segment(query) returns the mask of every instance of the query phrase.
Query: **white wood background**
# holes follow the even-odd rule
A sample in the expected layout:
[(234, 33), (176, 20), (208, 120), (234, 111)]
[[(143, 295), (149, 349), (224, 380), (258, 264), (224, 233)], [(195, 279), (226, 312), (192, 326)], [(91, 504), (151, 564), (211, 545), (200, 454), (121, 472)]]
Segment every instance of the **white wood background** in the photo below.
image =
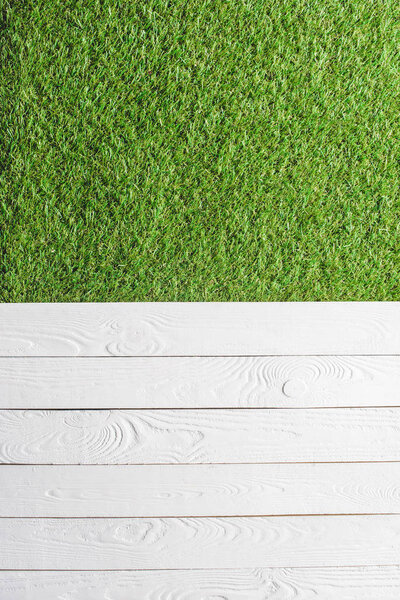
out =
[(400, 303), (295, 303), (134, 304), (42, 304), (0, 305), (0, 600), (392, 600), (400, 598)]

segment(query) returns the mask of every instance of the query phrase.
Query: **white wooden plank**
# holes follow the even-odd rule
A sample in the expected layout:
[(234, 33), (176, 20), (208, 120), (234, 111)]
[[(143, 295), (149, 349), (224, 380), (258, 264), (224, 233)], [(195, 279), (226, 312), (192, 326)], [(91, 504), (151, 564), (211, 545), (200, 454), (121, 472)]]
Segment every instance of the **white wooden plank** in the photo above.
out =
[(99, 411), (0, 411), (0, 463), (43, 464), (126, 464), (307, 462), (374, 461), (400, 461), (400, 408), (345, 409), (258, 409), (219, 410)]
[(219, 570), (125, 571), (103, 572), (61, 571), (53, 572), (0, 572), (0, 596), (2, 600), (187, 600), (370, 600), (397, 600), (400, 596), (400, 567), (396, 566), (375, 567), (297, 568), (282, 569), (278, 568)]
[(2, 519), (0, 533), (0, 569), (84, 570), (131, 569), (239, 568), (274, 567), (352, 566), (387, 565), (398, 563), (400, 548), (400, 516), (365, 515), (357, 516), (257, 517), (193, 518), (81, 519)]
[(316, 354), (400, 354), (400, 308), (397, 302), (351, 303), (154, 303), (62, 304), (4, 304), (0, 306), (0, 354), (4, 356), (73, 356), (77, 355), (96, 356), (122, 355), (129, 356), (152, 355), (225, 355)]
[(400, 463), (343, 463), (335, 464), (208, 465), (52, 466), (7, 466), (0, 469), (0, 517), (135, 517), (280, 515), (321, 514), (400, 513)]
[(277, 357), (122, 357), (112, 360), (94, 357), (86, 358), (0, 358), (0, 408), (174, 408), (303, 407), (382, 406), (400, 406), (400, 356), (288, 356)]

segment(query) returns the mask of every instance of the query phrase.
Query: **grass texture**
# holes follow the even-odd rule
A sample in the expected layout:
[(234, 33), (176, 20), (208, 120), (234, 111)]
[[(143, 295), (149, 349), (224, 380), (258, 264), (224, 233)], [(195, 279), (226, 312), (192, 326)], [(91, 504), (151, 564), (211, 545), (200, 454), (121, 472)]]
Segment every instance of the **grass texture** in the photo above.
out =
[(397, 0), (75, 0), (1, 0), (1, 27), (0, 132), (1, 144), (0, 207), (1, 213), (1, 300), (7, 302), (46, 301), (218, 301), (399, 300), (400, 199), (400, 6)]

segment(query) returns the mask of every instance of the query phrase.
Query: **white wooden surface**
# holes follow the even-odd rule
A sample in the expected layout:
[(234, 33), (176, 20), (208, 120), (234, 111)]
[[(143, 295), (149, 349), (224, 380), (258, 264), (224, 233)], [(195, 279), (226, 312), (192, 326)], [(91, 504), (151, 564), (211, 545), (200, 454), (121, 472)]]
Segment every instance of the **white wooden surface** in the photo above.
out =
[(397, 600), (400, 596), (400, 303), (177, 304), (120, 304), (0, 305), (0, 600)]
[(137, 356), (159, 355), (196, 356), (334, 354), (400, 354), (400, 316), (399, 303), (307, 303), (178, 303), (90, 304), (4, 304), (0, 306), (0, 354), (4, 356)]
[(3, 600), (227, 600), (397, 600), (400, 596), (400, 571), (398, 566), (384, 567), (291, 568), (222, 570), (194, 570), (87, 572), (66, 571), (50, 572), (10, 572), (0, 571), (0, 596)]
[(214, 516), (326, 514), (400, 513), (400, 463), (334, 463), (330, 464), (245, 464), (203, 465), (73, 466), (34, 466), (10, 465), (0, 470), (0, 517), (77, 517)]
[(84, 357), (16, 358), (0, 358), (0, 408), (214, 408), (282, 408), (372, 406), (400, 406), (400, 356), (270, 356), (263, 357), (122, 357), (112, 360), (106, 358)]
[(224, 463), (378, 461), (400, 460), (400, 408), (348, 409), (294, 409), (184, 410), (120, 411), (116, 410), (80, 411), (0, 411), (0, 463), (43, 464), (123, 464)]
[(398, 563), (400, 551), (400, 515), (380, 515), (342, 516), (246, 517), (208, 517), (109, 519), (34, 519), (2, 518), (0, 569), (100, 569), (172, 569), (215, 568), (292, 567), (389, 565)]

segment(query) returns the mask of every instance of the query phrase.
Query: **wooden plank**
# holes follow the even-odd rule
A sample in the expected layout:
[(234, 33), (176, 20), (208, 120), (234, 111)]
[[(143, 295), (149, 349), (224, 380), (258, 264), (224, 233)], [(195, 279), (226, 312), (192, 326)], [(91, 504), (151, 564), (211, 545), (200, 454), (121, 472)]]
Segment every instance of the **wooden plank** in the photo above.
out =
[(0, 358), (0, 408), (175, 408), (328, 407), (351, 406), (400, 406), (400, 356), (315, 356), (309, 357), (287, 356), (280, 357), (122, 357), (112, 360), (94, 357), (88, 358)]
[(258, 409), (221, 410), (97, 411), (0, 411), (0, 463), (43, 464), (128, 464), (307, 462), (386, 461), (400, 461), (400, 408), (364, 409)]
[(201, 599), (218, 600), (310, 600), (397, 600), (400, 596), (400, 568), (396, 566), (382, 567), (293, 568), (285, 569), (276, 568), (221, 570), (197, 570), (86, 572), (68, 571), (46, 572), (0, 572), (0, 596), (2, 600), (101, 600), (197, 600)]
[(175, 303), (39, 304), (0, 304), (0, 356), (95, 356), (190, 355), (197, 356), (220, 355), (377, 354), (400, 354), (400, 308), (397, 302), (337, 303)]
[(400, 548), (400, 516), (365, 515), (361, 516), (250, 517), (202, 518), (75, 519), (31, 519), (5, 518), (1, 520), (0, 540), (1, 546), (0, 569), (86, 570), (129, 569), (166, 569), (347, 566), (389, 565), (398, 563)]
[(280, 515), (319, 514), (400, 513), (400, 463), (344, 463), (336, 464), (205, 465), (75, 466), (8, 466), (0, 469), (0, 517), (135, 517)]

